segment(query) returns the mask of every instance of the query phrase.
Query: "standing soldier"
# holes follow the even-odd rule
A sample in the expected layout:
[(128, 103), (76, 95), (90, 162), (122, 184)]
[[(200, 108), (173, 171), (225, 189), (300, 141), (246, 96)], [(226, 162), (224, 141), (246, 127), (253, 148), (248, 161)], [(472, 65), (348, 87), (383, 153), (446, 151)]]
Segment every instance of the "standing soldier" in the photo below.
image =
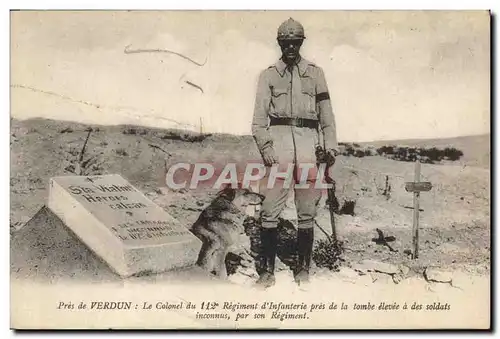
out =
[[(258, 83), (252, 127), (252, 133), (269, 175), (269, 166), (278, 166), (280, 173), (287, 170), (289, 164), (293, 164), (294, 183), (298, 183), (298, 178), (302, 178), (298, 169), (299, 164), (316, 164), (315, 152), (319, 145), (333, 161), (338, 153), (335, 122), (326, 81), (322, 69), (301, 57), (299, 51), (305, 38), (303, 25), (291, 18), (281, 24), (278, 30), (277, 40), (282, 52), (281, 58), (273, 65), (261, 72)], [(261, 220), (262, 268), (257, 284), (263, 287), (269, 287), (275, 284), (274, 270), (277, 247), (277, 229), (278, 219), (285, 206), (289, 190), (287, 185), (270, 187), (261, 185), (261, 191), (266, 197), (263, 203), (260, 216)], [(321, 197), (321, 190), (311, 186), (310, 190), (294, 188), (298, 220), (298, 260), (294, 274), (295, 280), (299, 285), (309, 281), (309, 271), (314, 240), (313, 227), (319, 201)], [(307, 176), (307, 183), (315, 183), (316, 173)]]

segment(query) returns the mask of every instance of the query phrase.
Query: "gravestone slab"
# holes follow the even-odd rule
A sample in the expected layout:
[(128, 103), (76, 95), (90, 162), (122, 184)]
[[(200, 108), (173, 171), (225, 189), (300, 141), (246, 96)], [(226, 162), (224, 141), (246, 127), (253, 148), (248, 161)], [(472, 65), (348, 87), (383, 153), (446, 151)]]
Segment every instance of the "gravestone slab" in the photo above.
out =
[(188, 228), (150, 200), (119, 174), (95, 176), (69, 176), (55, 177), (50, 180), (48, 208), (63, 221), (67, 227), (118, 274), (123, 277), (144, 273), (159, 273), (173, 269), (191, 266), (196, 263), (202, 244), (200, 240), (191, 233)]

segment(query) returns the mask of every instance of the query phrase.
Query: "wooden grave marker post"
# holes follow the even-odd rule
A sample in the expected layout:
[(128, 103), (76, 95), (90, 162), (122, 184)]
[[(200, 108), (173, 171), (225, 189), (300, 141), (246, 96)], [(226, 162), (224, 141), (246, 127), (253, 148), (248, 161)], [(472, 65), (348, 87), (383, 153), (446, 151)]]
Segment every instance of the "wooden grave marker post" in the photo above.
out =
[(418, 159), (415, 164), (415, 173), (414, 182), (406, 182), (405, 187), (406, 191), (413, 192), (413, 217), (412, 240), (412, 259), (418, 258), (419, 244), (419, 205), (420, 192), (430, 191), (432, 188), (432, 184), (429, 182), (420, 182), (420, 173), (421, 165)]

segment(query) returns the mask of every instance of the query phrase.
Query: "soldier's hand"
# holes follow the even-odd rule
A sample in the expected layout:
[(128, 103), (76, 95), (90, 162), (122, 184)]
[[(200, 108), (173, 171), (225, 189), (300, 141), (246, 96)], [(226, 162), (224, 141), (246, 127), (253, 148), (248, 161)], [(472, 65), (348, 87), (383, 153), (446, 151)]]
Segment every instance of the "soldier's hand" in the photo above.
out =
[(278, 163), (278, 160), (272, 147), (267, 147), (262, 153), (264, 164), (266, 166), (272, 166), (272, 164)]
[(336, 161), (336, 159), (338, 152), (334, 149), (328, 149), (326, 152), (326, 158), (327, 166), (329, 166), (329, 167), (334, 165)]

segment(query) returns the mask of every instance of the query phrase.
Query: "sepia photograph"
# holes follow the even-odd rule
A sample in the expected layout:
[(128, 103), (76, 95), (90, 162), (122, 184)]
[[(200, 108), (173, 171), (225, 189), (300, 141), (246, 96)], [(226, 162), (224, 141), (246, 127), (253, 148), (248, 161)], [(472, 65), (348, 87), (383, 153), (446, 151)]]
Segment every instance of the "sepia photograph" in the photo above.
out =
[(492, 14), (486, 10), (313, 10), (10, 10), (10, 327), (14, 329), (162, 329), (166, 330), (251, 329), (365, 330), (396, 329), (491, 329), (491, 71)]

